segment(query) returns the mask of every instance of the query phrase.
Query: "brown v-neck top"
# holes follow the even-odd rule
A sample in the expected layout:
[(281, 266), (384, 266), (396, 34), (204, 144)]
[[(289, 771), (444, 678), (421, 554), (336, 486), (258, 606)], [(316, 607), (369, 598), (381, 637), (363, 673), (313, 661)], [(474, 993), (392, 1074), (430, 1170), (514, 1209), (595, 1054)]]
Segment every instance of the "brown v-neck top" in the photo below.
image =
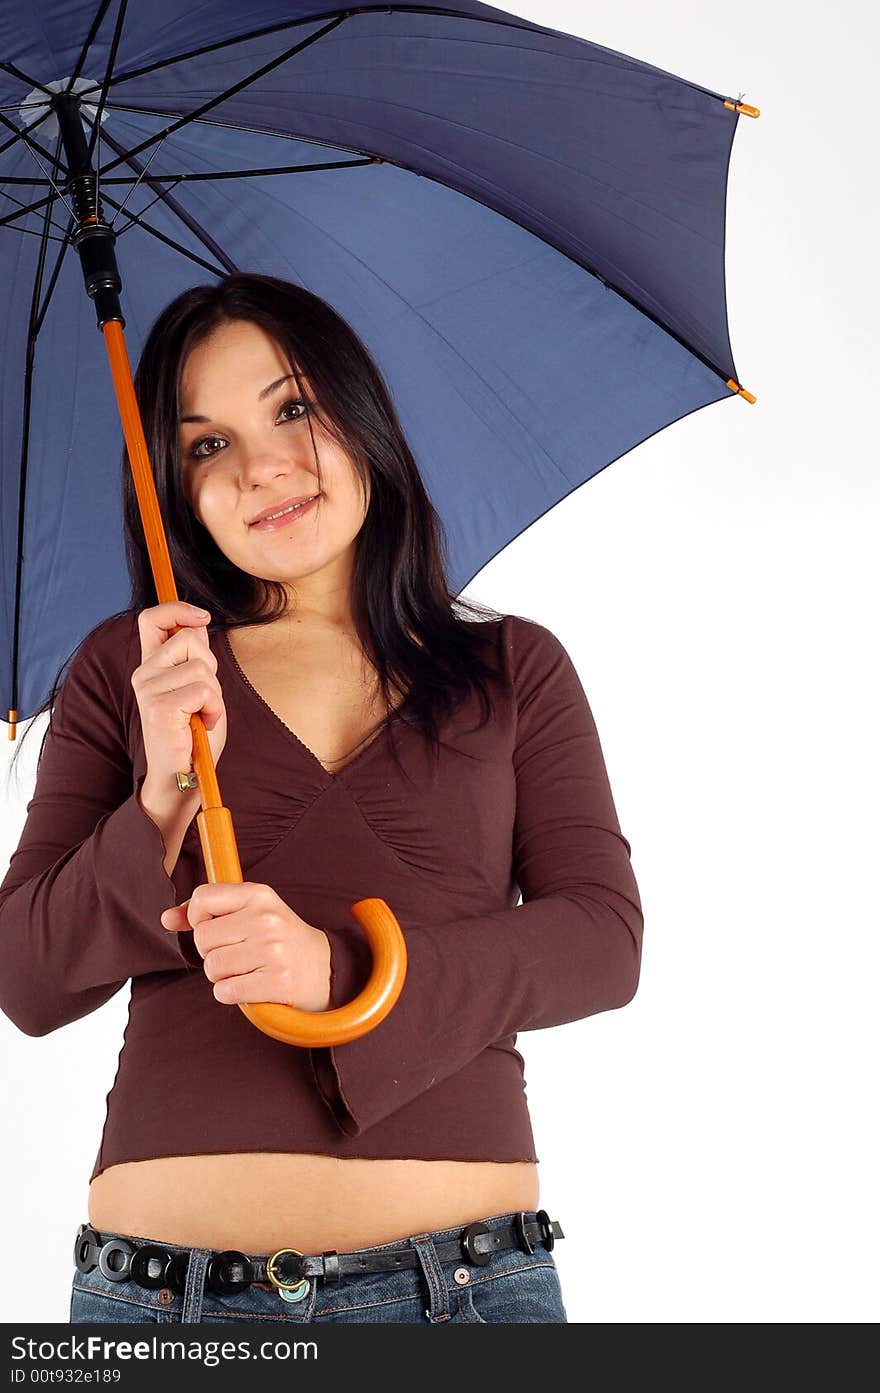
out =
[(278, 1042), (252, 1026), (238, 1007), (217, 1002), (191, 932), (169, 933), (158, 921), (163, 910), (188, 898), (206, 877), (195, 818), (169, 879), (162, 834), (137, 801), (147, 766), (131, 674), (141, 661), (135, 610), (98, 624), (79, 647), (58, 695), (20, 841), (0, 890), (0, 1008), (26, 1034), (42, 1036), (94, 1011), (132, 979), (128, 1018), (92, 1179), (112, 1164), (175, 1155), (279, 1151), (370, 1158), (537, 1161), (516, 1033), (562, 1025), (630, 1002), (639, 981), (643, 916), (628, 843), (621, 833), (595, 724), (578, 675), (563, 644), (544, 626), (514, 614), (479, 625), (505, 678), (489, 723), (478, 730), (481, 709), (476, 692), (442, 726), (439, 765), (423, 735), (397, 715), (340, 772), (331, 775), (247, 681), (222, 630), (208, 631), (228, 718), (227, 743), (216, 767), (223, 800), (232, 815), (244, 880), (269, 884), (301, 917), (329, 934), (334, 1007), (359, 993), (370, 973), (370, 951), (348, 907), (366, 895), (385, 898), (404, 931), (409, 965), (400, 998), (384, 1021), (358, 1041), (310, 1050)]

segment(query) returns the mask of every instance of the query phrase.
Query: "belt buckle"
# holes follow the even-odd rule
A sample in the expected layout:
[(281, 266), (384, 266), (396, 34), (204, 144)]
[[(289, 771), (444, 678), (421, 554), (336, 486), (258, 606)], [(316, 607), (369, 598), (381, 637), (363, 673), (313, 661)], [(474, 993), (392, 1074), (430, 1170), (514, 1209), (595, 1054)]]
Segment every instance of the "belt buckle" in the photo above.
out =
[(464, 1227), (460, 1235), (460, 1242), (463, 1257), (471, 1264), (482, 1267), (488, 1265), (492, 1255), (490, 1250), (477, 1250), (475, 1246), (475, 1238), (491, 1232), (489, 1226), (477, 1220)]
[(85, 1274), (90, 1272), (97, 1266), (101, 1245), (97, 1231), (89, 1223), (82, 1223), (78, 1228), (74, 1248), (74, 1264), (79, 1272)]
[(247, 1270), (250, 1262), (245, 1254), (238, 1250), (225, 1250), (210, 1257), (207, 1265), (205, 1277), (206, 1283), (210, 1290), (223, 1294), (237, 1294), (250, 1285), (250, 1278), (236, 1279), (226, 1276), (225, 1270), (229, 1264), (236, 1264)]
[(307, 1295), (309, 1288), (308, 1278), (303, 1277), (292, 1282), (284, 1280), (278, 1269), (278, 1261), (284, 1254), (291, 1254), (298, 1258), (302, 1258), (305, 1254), (292, 1248), (284, 1248), (271, 1255), (267, 1263), (267, 1275), (281, 1299), (289, 1303), (294, 1303), (300, 1301)]
[(534, 1251), (533, 1245), (526, 1232), (526, 1211), (520, 1211), (516, 1213), (513, 1223), (514, 1230), (518, 1245), (521, 1251), (531, 1255)]
[(555, 1236), (550, 1218), (548, 1213), (545, 1209), (541, 1209), (536, 1212), (536, 1219), (540, 1228), (540, 1236), (539, 1240), (548, 1252), (552, 1251), (555, 1244)]

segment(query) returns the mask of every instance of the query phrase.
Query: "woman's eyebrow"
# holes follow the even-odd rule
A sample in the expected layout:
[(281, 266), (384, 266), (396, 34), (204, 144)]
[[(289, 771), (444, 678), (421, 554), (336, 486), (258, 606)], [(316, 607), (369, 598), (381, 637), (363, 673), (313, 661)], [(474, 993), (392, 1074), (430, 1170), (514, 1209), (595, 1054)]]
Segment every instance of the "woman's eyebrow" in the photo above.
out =
[[(288, 381), (294, 378), (295, 374), (291, 373), (279, 378), (264, 389), (259, 393), (258, 400), (262, 401)], [(209, 423), (212, 418), (199, 415), (188, 415), (179, 417), (179, 424), (190, 423)]]

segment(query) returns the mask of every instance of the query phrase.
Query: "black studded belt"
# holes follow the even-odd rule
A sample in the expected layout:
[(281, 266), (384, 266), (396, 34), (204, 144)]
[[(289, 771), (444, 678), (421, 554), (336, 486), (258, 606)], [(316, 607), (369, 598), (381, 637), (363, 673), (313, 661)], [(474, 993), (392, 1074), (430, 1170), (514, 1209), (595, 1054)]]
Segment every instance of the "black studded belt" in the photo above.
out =
[[(252, 1257), (233, 1249), (211, 1254), (204, 1279), (207, 1289), (232, 1295), (255, 1283), (271, 1283), (280, 1293), (302, 1287), (306, 1279), (313, 1276), (325, 1282), (340, 1280), (344, 1275), (415, 1267), (420, 1263), (416, 1250), (410, 1246), (379, 1252), (341, 1252), (330, 1250), (318, 1255), (307, 1255), (293, 1248), (283, 1248), (272, 1254)], [(168, 1288), (183, 1292), (192, 1248), (175, 1245), (160, 1245), (113, 1235), (102, 1235), (85, 1222), (77, 1230), (74, 1252), (75, 1267), (85, 1275), (97, 1266), (106, 1278), (117, 1283), (130, 1280), (146, 1289)], [(486, 1266), (495, 1251), (517, 1247), (530, 1254), (538, 1242), (549, 1252), (557, 1239), (565, 1236), (558, 1220), (551, 1221), (543, 1208), (530, 1221), (525, 1210), (517, 1213), (512, 1223), (492, 1229), (480, 1220), (466, 1225), (456, 1239), (435, 1245), (439, 1260), (461, 1259), (477, 1266)]]

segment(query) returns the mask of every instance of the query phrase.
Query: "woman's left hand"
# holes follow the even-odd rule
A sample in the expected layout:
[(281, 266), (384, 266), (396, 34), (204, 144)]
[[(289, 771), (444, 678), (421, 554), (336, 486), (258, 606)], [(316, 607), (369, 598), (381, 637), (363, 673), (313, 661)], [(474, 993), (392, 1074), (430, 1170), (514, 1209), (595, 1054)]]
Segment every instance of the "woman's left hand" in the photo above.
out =
[(330, 1008), (330, 946), (327, 934), (303, 920), (267, 884), (247, 882), (216, 882), (197, 885), (190, 899), (163, 912), (160, 921), (168, 931), (194, 930), (193, 938), (204, 961), (204, 973), (214, 984), (214, 998), (224, 1004), (277, 1002), (309, 1011), (324, 1011)]

